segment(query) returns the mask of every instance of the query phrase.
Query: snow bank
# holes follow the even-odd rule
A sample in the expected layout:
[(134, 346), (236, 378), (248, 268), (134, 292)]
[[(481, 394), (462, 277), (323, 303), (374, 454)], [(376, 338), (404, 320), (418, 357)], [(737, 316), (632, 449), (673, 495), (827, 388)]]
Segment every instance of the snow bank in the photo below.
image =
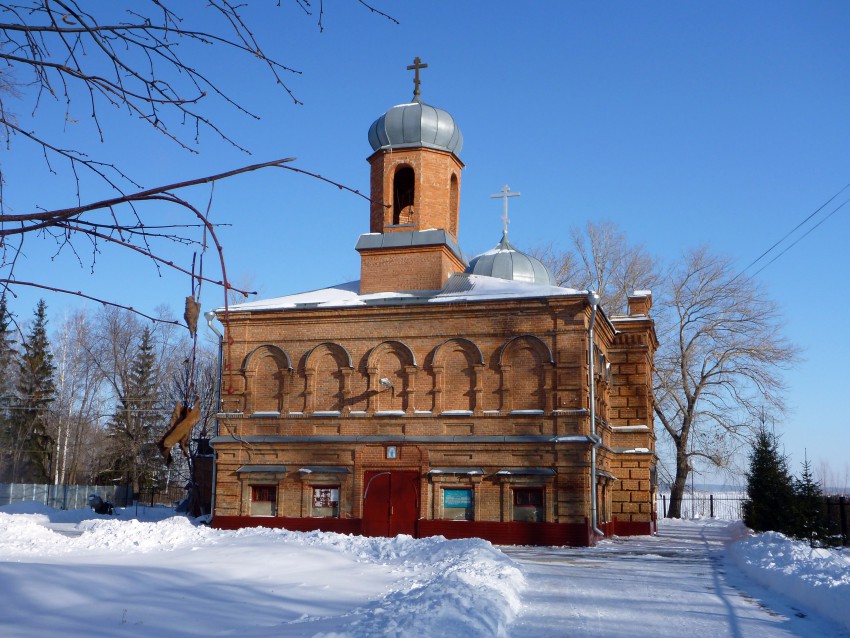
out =
[(348, 633), (330, 634), (327, 638), (366, 636), (394, 636), (398, 638), (419, 638), (423, 636), (458, 636), (479, 637), (504, 636), (508, 625), (520, 608), (520, 593), (525, 585), (524, 577), (512, 561), (486, 541), (476, 539), (449, 541), (440, 536), (416, 541), (405, 539), (412, 547), (396, 559), (418, 564), (429, 575), (425, 578), (415, 577), (409, 580), (403, 589), (390, 594), (352, 624)]
[[(63, 514), (38, 504), (29, 503), (0, 509), (0, 560), (31, 563), (42, 562), (48, 557), (70, 558), (78, 563), (102, 565), (117, 561), (126, 568), (140, 564), (149, 568), (167, 564), (170, 568), (184, 563), (187, 556), (207, 552), (222, 573), (249, 573), (282, 553), (305, 557), (289, 563), (289, 567), (310, 570), (310, 560), (334, 556), (355, 563), (375, 566), (382, 573), (392, 574), (392, 587), (370, 600), (365, 599), (336, 619), (320, 619), (319, 631), (308, 633), (315, 638), (349, 638), (378, 635), (400, 638), (446, 635), (468, 638), (506, 636), (507, 626), (518, 611), (525, 580), (516, 564), (488, 542), (477, 539), (453, 540), (437, 537), (417, 540), (405, 535), (394, 538), (368, 538), (321, 532), (304, 533), (264, 528), (248, 528), (232, 531), (216, 530), (197, 525), (185, 517), (174, 517), (159, 521), (125, 520), (121, 517), (99, 516), (87, 509)], [(136, 582), (133, 591), (123, 591), (128, 598), (149, 596), (144, 582)], [(285, 625), (293, 629), (316, 620), (309, 612)], [(247, 563), (220, 564), (232, 555)], [(304, 610), (315, 601), (305, 597)], [(146, 554), (145, 558), (133, 559), (137, 554)], [(244, 628), (233, 626), (237, 633)]]
[(738, 542), (730, 546), (729, 555), (746, 575), (764, 587), (786, 596), (803, 606), (841, 624), (846, 629), (850, 629), (850, 558), (846, 551), (812, 548), (806, 543), (791, 540), (776, 532), (766, 532)]
[(446, 635), (470, 638), (504, 636), (507, 626), (519, 610), (521, 592), (525, 586), (525, 580), (516, 564), (490, 543), (480, 539), (448, 540), (441, 536), (418, 539), (403, 535), (392, 538), (371, 538), (316, 531), (305, 533), (263, 528), (245, 528), (231, 533), (236, 537), (273, 536), (285, 542), (333, 549), (364, 562), (398, 566), (413, 571), (413, 575), (405, 580), (403, 585), (371, 606), (354, 612), (355, 618), (349, 629), (341, 633), (317, 634), (315, 638), (343, 638), (378, 635), (400, 638)]

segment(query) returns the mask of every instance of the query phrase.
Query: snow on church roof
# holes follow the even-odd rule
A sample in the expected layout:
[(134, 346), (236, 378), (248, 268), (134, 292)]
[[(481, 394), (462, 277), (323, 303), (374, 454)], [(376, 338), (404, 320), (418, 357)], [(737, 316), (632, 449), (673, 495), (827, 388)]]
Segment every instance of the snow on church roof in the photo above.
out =
[[(230, 312), (266, 311), (292, 309), (329, 308), (359, 306), (446, 303), (453, 303), (564, 296), (586, 296), (588, 292), (548, 285), (541, 285), (486, 276), (454, 272), (442, 290), (432, 291), (381, 292), (363, 295), (359, 294), (360, 281), (353, 281), (318, 290), (280, 297), (237, 304), (229, 307)], [(225, 308), (219, 308), (216, 312), (222, 312)]]

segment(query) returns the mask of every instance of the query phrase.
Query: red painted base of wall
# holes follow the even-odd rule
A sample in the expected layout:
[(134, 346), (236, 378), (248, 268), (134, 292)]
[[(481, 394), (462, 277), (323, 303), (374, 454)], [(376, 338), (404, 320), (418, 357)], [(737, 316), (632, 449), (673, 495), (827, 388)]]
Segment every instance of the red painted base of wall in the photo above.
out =
[[(415, 537), (420, 538), (441, 535), (449, 539), (481, 538), (498, 545), (577, 546), (590, 546), (598, 540), (591, 535), (589, 522), (579, 523), (544, 523), (417, 520)], [(325, 531), (358, 535), (362, 533), (362, 521), (358, 519), (261, 517), (235, 516), (216, 516), (211, 523), (213, 527), (219, 529), (238, 529), (244, 527), (257, 527), (280, 528), (296, 531)], [(617, 523), (617, 534), (622, 535), (650, 533), (642, 529), (630, 532), (626, 526), (643, 525), (630, 523)], [(604, 531), (609, 535), (612, 523), (608, 523)]]

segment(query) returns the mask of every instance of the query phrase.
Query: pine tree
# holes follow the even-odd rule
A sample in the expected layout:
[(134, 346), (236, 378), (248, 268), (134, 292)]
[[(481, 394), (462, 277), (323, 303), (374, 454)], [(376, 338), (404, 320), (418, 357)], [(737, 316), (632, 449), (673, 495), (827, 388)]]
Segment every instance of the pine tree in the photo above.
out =
[(162, 464), (155, 445), (162, 419), (159, 413), (160, 403), (157, 362), (152, 333), (149, 328), (145, 327), (139, 340), (139, 344), (126, 376), (116, 411), (108, 427), (113, 441), (114, 462), (112, 470), (116, 478), (130, 483), (134, 493), (138, 493), (143, 485), (151, 486), (156, 480)]
[(797, 523), (794, 536), (807, 540), (814, 547), (818, 540), (826, 538), (827, 532), (825, 521), (825, 503), (821, 486), (818, 482), (814, 480), (809, 461), (805, 456), (802, 466), (802, 476), (794, 483), (796, 505)]
[(24, 338), (18, 364), (19, 375), (17, 385), (19, 405), (14, 412), (12, 429), (17, 442), (16, 450), (13, 456), (12, 473), (14, 482), (44, 482), (48, 479), (53, 446), (53, 442), (48, 432), (48, 409), (55, 396), (54, 374), (55, 368), (46, 330), (47, 321), (45, 300), (40, 300), (35, 311), (35, 320), (29, 334)]
[(756, 532), (777, 531), (787, 534), (793, 534), (795, 526), (795, 498), (793, 480), (788, 471), (786, 458), (779, 451), (777, 438), (762, 427), (756, 437), (749, 459), (750, 465), (747, 477), (747, 499), (743, 505), (744, 523)]

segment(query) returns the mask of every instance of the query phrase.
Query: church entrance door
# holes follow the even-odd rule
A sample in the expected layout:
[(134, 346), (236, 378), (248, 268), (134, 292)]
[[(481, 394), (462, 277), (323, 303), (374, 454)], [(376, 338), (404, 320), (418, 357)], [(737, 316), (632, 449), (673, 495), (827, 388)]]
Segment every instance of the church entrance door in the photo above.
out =
[(376, 470), (364, 472), (363, 535), (370, 536), (390, 537), (400, 534), (415, 535), (415, 523), (418, 517), (420, 489), (418, 471), (387, 471)]

